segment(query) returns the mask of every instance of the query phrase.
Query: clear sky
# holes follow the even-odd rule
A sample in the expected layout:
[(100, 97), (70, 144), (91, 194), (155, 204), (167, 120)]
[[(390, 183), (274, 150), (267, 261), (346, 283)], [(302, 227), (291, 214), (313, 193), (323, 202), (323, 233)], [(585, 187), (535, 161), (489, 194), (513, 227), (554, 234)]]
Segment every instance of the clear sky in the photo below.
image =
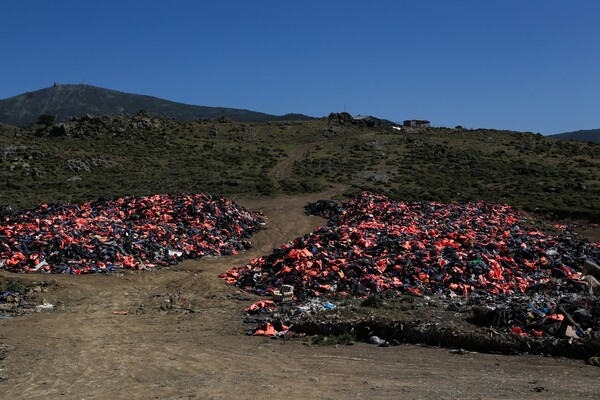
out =
[(600, 0), (392, 0), (366, 1), (344, 0), (263, 1), (119, 0), (0, 0), (0, 99), (62, 83), (83, 83), (128, 92), (151, 95), (188, 104), (242, 108), (274, 114), (297, 113), (320, 116), (345, 109), (352, 114), (368, 114), (397, 121), (412, 118), (431, 120), (434, 126), (462, 125), (469, 128), (491, 128), (538, 132), (548, 134), (581, 129), (600, 128)]

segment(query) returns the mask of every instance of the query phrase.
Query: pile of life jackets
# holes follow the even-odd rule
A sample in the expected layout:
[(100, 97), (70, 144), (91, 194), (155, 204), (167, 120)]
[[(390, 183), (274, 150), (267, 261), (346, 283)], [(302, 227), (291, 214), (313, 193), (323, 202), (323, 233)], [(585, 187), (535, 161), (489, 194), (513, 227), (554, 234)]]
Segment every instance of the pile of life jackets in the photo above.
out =
[(600, 258), (600, 244), (563, 236), (548, 236), (533, 228), (526, 228), (524, 218), (508, 205), (480, 202), (445, 204), (434, 202), (409, 203), (391, 200), (384, 196), (366, 192), (346, 202), (326, 225), (275, 250), (271, 254), (253, 260), (246, 266), (234, 268), (220, 276), (229, 284), (235, 284), (248, 291), (265, 295), (284, 284), (294, 285), (296, 297), (300, 300), (326, 294), (365, 296), (376, 293), (411, 293), (415, 295), (438, 294), (448, 296), (476, 294), (482, 296), (504, 296), (548, 289), (575, 292), (586, 290), (579, 272), (582, 260), (587, 259), (597, 263)]
[(222, 197), (199, 194), (186, 194), (176, 195), (160, 194), (151, 196), (141, 196), (98, 200), (80, 205), (70, 204), (47, 204), (23, 212), (4, 215), (0, 220), (0, 268), (13, 272), (82, 273), (110, 271), (121, 269), (144, 269), (175, 264), (186, 258), (235, 254), (250, 247), (249, 237), (263, 225), (264, 219), (261, 214), (248, 211), (236, 203)]

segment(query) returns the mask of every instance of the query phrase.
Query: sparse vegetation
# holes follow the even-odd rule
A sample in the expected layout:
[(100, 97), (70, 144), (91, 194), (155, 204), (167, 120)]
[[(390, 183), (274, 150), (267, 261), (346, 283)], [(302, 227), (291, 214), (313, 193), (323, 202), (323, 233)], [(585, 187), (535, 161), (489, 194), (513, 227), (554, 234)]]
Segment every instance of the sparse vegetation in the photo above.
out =
[[(567, 216), (583, 216), (600, 222), (600, 145), (556, 140), (533, 134), (490, 130), (465, 130), (434, 128), (419, 132), (398, 132), (386, 127), (376, 128), (342, 125), (327, 119), (302, 122), (280, 122), (236, 123), (223, 120), (215, 121), (181, 122), (163, 118), (157, 126), (135, 128), (135, 124), (118, 127), (107, 125), (90, 125), (82, 137), (62, 136), (37, 136), (30, 130), (6, 126), (0, 126), (0, 203), (22, 208), (46, 202), (81, 202), (99, 197), (156, 193), (206, 192), (234, 197), (270, 196), (282, 193), (300, 193), (320, 191), (331, 185), (343, 185), (348, 195), (364, 190), (373, 190), (404, 201), (433, 200), (447, 202), (481, 199), (507, 203), (519, 208)], [(277, 169), (284, 161), (290, 165), (288, 169)]]

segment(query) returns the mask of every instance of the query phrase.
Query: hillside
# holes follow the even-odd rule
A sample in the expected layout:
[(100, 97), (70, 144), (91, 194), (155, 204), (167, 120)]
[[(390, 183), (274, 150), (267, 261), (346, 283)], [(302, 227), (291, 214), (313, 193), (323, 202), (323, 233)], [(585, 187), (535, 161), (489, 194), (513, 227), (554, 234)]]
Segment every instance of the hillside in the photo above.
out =
[(400, 132), (388, 127), (373, 128), (341, 124), (336, 119), (324, 118), (315, 121), (237, 123), (218, 120), (183, 122), (170, 119), (136, 115), (132, 116), (81, 118), (58, 127), (39, 130), (0, 126), (0, 204), (28, 207), (47, 202), (81, 202), (99, 197), (158, 193), (205, 192), (240, 198), (316, 192), (332, 187), (341, 188), (348, 194), (369, 190), (407, 201), (432, 200), (447, 202), (481, 199), (509, 204), (522, 209), (551, 213), (561, 216), (584, 216), (600, 223), (600, 144), (548, 139), (541, 135), (506, 131), (433, 128), (417, 132)]
[(57, 122), (66, 122), (72, 117), (79, 117), (88, 114), (104, 116), (122, 114), (134, 114), (143, 109), (147, 110), (151, 115), (164, 116), (184, 121), (192, 121), (197, 119), (226, 117), (231, 120), (241, 122), (287, 120), (307, 120), (313, 118), (300, 114), (290, 114), (282, 116), (277, 116), (248, 110), (218, 107), (211, 107), (183, 104), (149, 96), (121, 92), (89, 85), (57, 84), (51, 87), (14, 96), (0, 101), (0, 123), (21, 126), (34, 123), (40, 114), (50, 114), (57, 117)]
[(600, 143), (600, 129), (594, 129), (590, 130), (581, 130), (552, 135), (547, 136), (551, 138), (561, 139), (565, 139), (581, 141), (592, 142)]

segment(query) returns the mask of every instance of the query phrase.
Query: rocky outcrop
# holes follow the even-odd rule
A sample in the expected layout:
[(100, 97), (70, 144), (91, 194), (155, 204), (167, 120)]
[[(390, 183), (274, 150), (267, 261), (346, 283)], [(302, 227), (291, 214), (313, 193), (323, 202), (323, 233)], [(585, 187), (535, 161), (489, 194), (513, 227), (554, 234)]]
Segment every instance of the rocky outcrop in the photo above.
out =
[(131, 136), (140, 131), (146, 131), (163, 128), (164, 123), (170, 119), (150, 116), (145, 110), (141, 110), (135, 116), (122, 115), (97, 117), (89, 114), (80, 118), (72, 118), (70, 122), (57, 124), (58, 125), (41, 128), (36, 131), (36, 136), (63, 137), (89, 137), (99, 135), (126, 136)]

